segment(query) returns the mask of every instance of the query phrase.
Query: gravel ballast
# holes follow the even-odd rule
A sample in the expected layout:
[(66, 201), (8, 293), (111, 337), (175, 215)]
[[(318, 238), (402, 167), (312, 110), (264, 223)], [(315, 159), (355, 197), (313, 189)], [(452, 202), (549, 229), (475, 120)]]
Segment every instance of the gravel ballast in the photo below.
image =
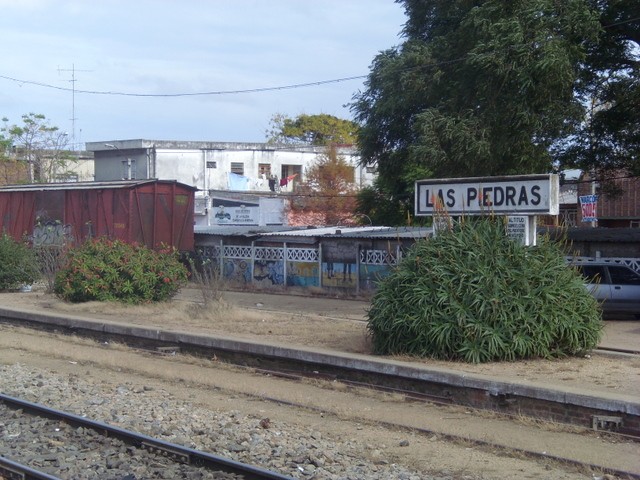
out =
[[(322, 479), (345, 479), (454, 480), (462, 477), (445, 474), (428, 477), (382, 459), (367, 460), (376, 449), (356, 441), (337, 441), (318, 432), (286, 424), (271, 425), (269, 419), (248, 416), (236, 411), (211, 411), (174, 398), (166, 391), (142, 385), (94, 383), (77, 375), (54, 374), (19, 364), (0, 366), (0, 388), (4, 394), (9, 395), (138, 432), (170, 442), (222, 456), (241, 462), (255, 465), (297, 478)], [(10, 432), (0, 425), (0, 440), (7, 445), (11, 444)], [(21, 435), (37, 437), (37, 433), (24, 428)], [(97, 478), (88, 471), (86, 478)]]

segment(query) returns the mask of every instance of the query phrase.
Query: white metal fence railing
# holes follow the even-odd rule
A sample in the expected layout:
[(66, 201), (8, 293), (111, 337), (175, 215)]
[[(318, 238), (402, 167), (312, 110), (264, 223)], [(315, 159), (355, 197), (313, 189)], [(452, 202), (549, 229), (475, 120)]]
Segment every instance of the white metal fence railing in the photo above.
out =
[(226, 246), (226, 244), (223, 248), (223, 256), (226, 258), (232, 258), (245, 259), (252, 258), (252, 247), (248, 246)]
[(360, 250), (360, 263), (367, 265), (396, 265), (401, 257), (402, 253), (399, 249), (395, 252), (386, 250)]
[(285, 249), (281, 247), (254, 247), (254, 258), (257, 260), (284, 260), (284, 253)]
[(287, 248), (287, 261), (305, 262), (310, 263), (315, 263), (319, 262), (319, 252), (317, 249), (303, 248)]

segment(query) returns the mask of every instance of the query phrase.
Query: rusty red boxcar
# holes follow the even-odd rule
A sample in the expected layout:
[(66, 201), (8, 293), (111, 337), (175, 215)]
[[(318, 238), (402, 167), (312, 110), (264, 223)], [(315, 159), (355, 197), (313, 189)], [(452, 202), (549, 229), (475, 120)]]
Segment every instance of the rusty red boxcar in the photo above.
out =
[(157, 180), (36, 184), (8, 186), (0, 188), (0, 230), (18, 240), (28, 238), (35, 244), (58, 244), (65, 240), (81, 243), (89, 238), (104, 236), (129, 242), (143, 244), (154, 249), (163, 244), (173, 246), (182, 251), (192, 251), (194, 246), (194, 195), (196, 188), (175, 181)]

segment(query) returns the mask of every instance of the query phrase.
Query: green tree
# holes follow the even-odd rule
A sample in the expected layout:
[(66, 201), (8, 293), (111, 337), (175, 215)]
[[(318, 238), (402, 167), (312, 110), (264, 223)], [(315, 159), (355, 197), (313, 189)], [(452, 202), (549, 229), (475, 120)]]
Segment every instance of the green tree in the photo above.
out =
[(22, 125), (8, 125), (8, 119), (3, 118), (4, 125), (1, 130), (14, 147), (14, 154), (18, 160), (28, 164), (28, 183), (45, 183), (53, 181), (57, 176), (66, 174), (73, 160), (67, 149), (68, 141), (67, 134), (59, 131), (58, 127), (52, 126), (43, 114), (28, 113), (22, 116)]
[(325, 225), (335, 225), (344, 220), (352, 217), (355, 212), (356, 200), (356, 191), (354, 167), (348, 164), (344, 157), (340, 156), (335, 145), (330, 145), (324, 154), (318, 156), (317, 160), (305, 173), (305, 183), (300, 185), (291, 204), (291, 210), (299, 212), (323, 213)]
[(2, 134), (0, 134), (0, 185), (16, 183), (19, 183), (21, 176), (21, 170), (20, 166), (16, 160), (12, 158), (11, 149), (12, 142)]
[(407, 216), (402, 205), (394, 201), (392, 196), (384, 192), (384, 185), (380, 185), (380, 176), (374, 180), (374, 185), (362, 188), (357, 194), (355, 211), (359, 214), (366, 215), (371, 221), (372, 225), (399, 225), (403, 224)]
[(356, 138), (357, 126), (354, 122), (326, 114), (309, 115), (301, 114), (294, 119), (279, 113), (272, 116), (269, 128), (266, 133), (268, 143), (291, 144), (303, 144), (317, 146), (323, 146), (331, 144), (355, 144)]
[(579, 168), (595, 173), (597, 178), (604, 180), (625, 170), (632, 175), (640, 175), (640, 69), (640, 25), (637, 2), (630, 0), (589, 0), (589, 4), (599, 13), (601, 28), (597, 41), (587, 43), (587, 60), (582, 66), (576, 89), (577, 96), (587, 107), (586, 116), (576, 124), (576, 130), (558, 142), (554, 150), (555, 157), (564, 168)]
[(408, 18), (403, 30), (404, 42), (399, 46), (380, 53), (373, 61), (365, 90), (355, 95), (352, 110), (360, 126), (359, 143), (365, 163), (377, 162), (379, 174), (384, 177), (395, 202), (399, 203), (413, 196), (413, 183), (417, 175), (433, 177), (455, 177), (550, 172), (554, 163), (549, 149), (557, 139), (568, 135), (573, 125), (584, 117), (585, 107), (574, 94), (574, 87), (579, 77), (579, 67), (587, 60), (586, 41), (596, 42), (600, 27), (598, 16), (584, 0), (560, 2), (553, 0), (492, 0), (477, 2), (462, 0), (401, 0)]

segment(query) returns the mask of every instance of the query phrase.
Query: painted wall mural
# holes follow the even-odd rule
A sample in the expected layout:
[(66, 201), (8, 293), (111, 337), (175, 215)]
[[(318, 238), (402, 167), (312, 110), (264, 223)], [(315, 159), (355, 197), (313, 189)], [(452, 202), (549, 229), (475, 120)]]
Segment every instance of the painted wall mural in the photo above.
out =
[(318, 267), (317, 263), (303, 262), (297, 262), (291, 261), (287, 263), (287, 286), (313, 287), (311, 286), (320, 287), (319, 280)]
[(252, 279), (251, 270), (251, 265), (250, 260), (246, 259), (227, 258), (224, 259), (223, 268), (224, 278), (232, 285), (242, 285), (250, 284)]
[(356, 288), (357, 283), (357, 267), (356, 263), (324, 262), (322, 264), (322, 287)]
[(281, 260), (255, 260), (254, 265), (253, 276), (254, 284), (258, 286), (263, 286), (284, 285), (284, 262)]

